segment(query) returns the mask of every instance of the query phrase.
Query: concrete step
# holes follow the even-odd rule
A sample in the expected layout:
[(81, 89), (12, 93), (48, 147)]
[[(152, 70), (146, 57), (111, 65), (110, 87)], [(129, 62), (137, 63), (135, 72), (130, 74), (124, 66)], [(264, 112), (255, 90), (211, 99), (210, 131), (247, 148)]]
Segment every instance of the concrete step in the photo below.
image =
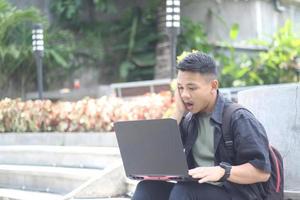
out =
[(71, 192), (65, 195), (63, 200), (68, 200), (74, 198), (82, 199), (87, 198), (98, 198), (113, 197), (122, 196), (127, 193), (127, 184), (125, 178), (125, 174), (122, 163), (120, 161), (120, 163), (113, 165), (111, 165), (103, 170), (103, 173), (90, 179), (81, 185)]
[[(0, 200), (59, 200), (63, 199), (63, 196), (61, 195), (53, 194), (49, 193), (37, 192), (21, 190), (9, 189), (0, 188)], [(130, 200), (130, 198), (120, 197), (114, 197), (112, 198), (101, 198), (77, 199), (75, 198), (71, 200)]]
[(114, 132), (102, 133), (98, 132), (78, 133), (65, 133), (52, 132), (48, 133), (0, 133), (0, 145), (44, 145), (67, 146), (91, 146), (112, 147), (118, 147), (116, 137)]
[[(28, 191), (21, 190), (11, 189), (0, 188), (0, 200), (62, 200), (64, 196), (55, 194), (38, 192)], [(101, 198), (77, 199), (75, 198), (71, 200), (129, 200), (129, 198), (121, 197), (116, 197), (114, 198)]]
[(126, 178), (127, 190), (127, 194), (131, 196), (134, 194), (136, 187), (139, 182), (140, 181), (129, 179), (130, 178)]
[(28, 191), (13, 189), (0, 188), (0, 200), (60, 200), (64, 196), (55, 194), (38, 192)]
[(53, 167), (37, 166), (15, 165), (0, 165), (0, 187), (4, 188), (23, 189), (35, 191), (55, 193), (60, 194), (64, 194), (68, 193), (76, 188), (86, 181), (95, 176), (99, 176), (105, 170), (93, 169), (83, 169), (71, 168)]
[(85, 168), (94, 168), (103, 169), (108, 165), (117, 162), (121, 161), (119, 149), (116, 147), (96, 147), (74, 146), (51, 146), (29, 145), (8, 145), (6, 146), (0, 146), (0, 164), (13, 165), (25, 165), (48, 166), (62, 167)]

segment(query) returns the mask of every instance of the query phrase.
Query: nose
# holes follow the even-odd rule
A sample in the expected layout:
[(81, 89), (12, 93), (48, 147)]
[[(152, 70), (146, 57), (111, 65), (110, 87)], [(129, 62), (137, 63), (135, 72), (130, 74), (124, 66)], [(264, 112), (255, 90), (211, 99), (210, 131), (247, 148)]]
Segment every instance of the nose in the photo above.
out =
[(190, 94), (189, 93), (186, 89), (183, 89), (181, 93), (181, 98), (184, 99), (189, 99), (190, 98)]

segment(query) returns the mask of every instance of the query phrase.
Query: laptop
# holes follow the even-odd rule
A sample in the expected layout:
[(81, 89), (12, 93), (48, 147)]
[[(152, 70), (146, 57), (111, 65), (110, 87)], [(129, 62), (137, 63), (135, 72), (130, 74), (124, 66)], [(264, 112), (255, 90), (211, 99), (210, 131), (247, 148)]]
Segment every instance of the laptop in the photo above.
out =
[(188, 167), (179, 129), (176, 120), (172, 119), (156, 119), (154, 120), (121, 121), (114, 123), (114, 127), (126, 175), (129, 178), (137, 180), (149, 180), (182, 181), (196, 180), (188, 175)]

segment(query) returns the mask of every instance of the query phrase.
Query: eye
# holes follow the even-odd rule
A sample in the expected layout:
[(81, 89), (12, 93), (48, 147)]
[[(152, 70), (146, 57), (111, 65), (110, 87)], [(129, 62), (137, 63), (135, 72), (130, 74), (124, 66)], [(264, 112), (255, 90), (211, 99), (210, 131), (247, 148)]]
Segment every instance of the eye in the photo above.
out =
[(183, 89), (183, 87), (178, 87), (178, 91), (181, 92)]
[(197, 89), (196, 87), (189, 87), (188, 89), (191, 91), (193, 91)]

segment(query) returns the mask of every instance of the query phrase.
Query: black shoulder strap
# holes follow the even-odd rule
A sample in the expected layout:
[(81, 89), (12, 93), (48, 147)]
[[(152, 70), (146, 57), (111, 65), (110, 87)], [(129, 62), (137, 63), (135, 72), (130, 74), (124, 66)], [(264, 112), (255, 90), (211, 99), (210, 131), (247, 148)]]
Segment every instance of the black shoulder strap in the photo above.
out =
[(229, 150), (233, 150), (233, 136), (231, 131), (230, 133), (230, 127), (231, 117), (234, 112), (244, 107), (239, 104), (235, 103), (230, 103), (224, 107), (223, 113), (222, 124), (222, 132), (225, 143), (225, 147)]

